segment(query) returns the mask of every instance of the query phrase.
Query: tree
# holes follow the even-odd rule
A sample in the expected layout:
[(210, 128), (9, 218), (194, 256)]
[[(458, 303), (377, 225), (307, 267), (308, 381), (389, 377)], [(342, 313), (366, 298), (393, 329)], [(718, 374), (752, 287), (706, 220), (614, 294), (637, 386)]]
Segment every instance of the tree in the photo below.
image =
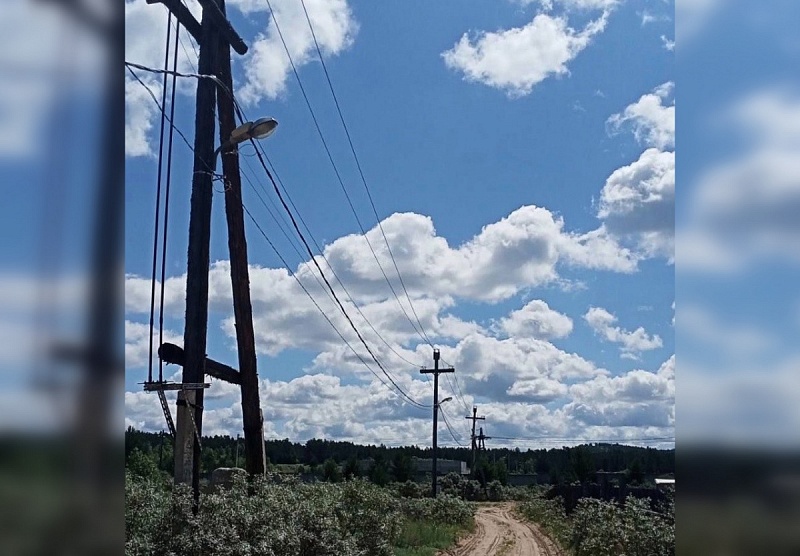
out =
[(355, 478), (360, 476), (360, 470), (358, 462), (355, 457), (350, 457), (345, 463), (342, 470), (342, 474), (345, 479), (350, 479)]
[(133, 475), (149, 480), (157, 481), (162, 479), (162, 475), (158, 468), (157, 462), (151, 453), (145, 453), (137, 447), (132, 450), (125, 465)]
[(507, 484), (508, 472), (506, 463), (505, 458), (502, 458), (493, 465), (493, 479), (500, 482), (503, 486)]
[(414, 469), (412, 458), (406, 451), (398, 451), (395, 455), (392, 462), (392, 474), (396, 482), (405, 482), (413, 479)]
[(593, 463), (587, 449), (581, 446), (570, 450), (570, 462), (571, 468), (577, 480), (582, 483), (586, 483), (593, 469)]
[(323, 479), (328, 482), (340, 482), (342, 478), (342, 474), (338, 465), (333, 458), (329, 458), (324, 462), (322, 471), (323, 475)]
[(630, 484), (641, 484), (644, 479), (644, 473), (639, 459), (635, 459), (627, 471), (627, 477)]
[(370, 468), (369, 477), (370, 481), (380, 486), (384, 486), (389, 483), (390, 477), (387, 464), (384, 456), (382, 452), (378, 452), (375, 458), (371, 470)]

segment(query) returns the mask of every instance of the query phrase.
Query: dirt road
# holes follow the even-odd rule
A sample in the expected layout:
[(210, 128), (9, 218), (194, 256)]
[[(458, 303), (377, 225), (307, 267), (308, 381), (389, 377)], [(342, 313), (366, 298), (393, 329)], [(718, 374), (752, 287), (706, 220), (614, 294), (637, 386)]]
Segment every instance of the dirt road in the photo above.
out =
[(440, 556), (559, 556), (563, 554), (553, 542), (533, 524), (521, 521), (513, 512), (513, 502), (480, 506), (475, 516), (476, 529), (473, 534), (459, 542), (457, 546), (441, 553)]

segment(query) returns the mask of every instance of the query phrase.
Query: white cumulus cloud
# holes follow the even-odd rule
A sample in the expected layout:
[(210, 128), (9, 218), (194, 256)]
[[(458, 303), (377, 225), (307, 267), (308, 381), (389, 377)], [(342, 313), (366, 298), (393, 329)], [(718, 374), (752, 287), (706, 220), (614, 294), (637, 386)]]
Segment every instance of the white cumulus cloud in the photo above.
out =
[[(294, 64), (298, 68), (314, 60), (316, 56), (314, 40), (301, 4), (293, 0), (273, 0), (272, 5), (275, 17), (270, 16), (266, 31), (257, 35), (242, 63), (245, 76), (239, 96), (243, 102), (253, 104), (262, 99), (273, 99), (283, 93), (286, 87), (286, 81), (292, 69), (281, 39), (281, 34)], [(305, 4), (320, 48), (324, 56), (336, 55), (347, 49), (353, 43), (358, 27), (346, 0), (308, 0)], [(245, 0), (236, 4), (246, 10), (266, 8), (266, 2), (255, 3)]]
[(591, 306), (583, 318), (594, 331), (608, 341), (619, 344), (622, 357), (636, 359), (640, 352), (662, 347), (663, 343), (659, 335), (648, 335), (644, 328), (640, 327), (633, 331), (629, 331), (615, 325), (617, 317), (603, 308)]
[(580, 31), (569, 27), (566, 18), (540, 14), (536, 15), (532, 21), (523, 27), (494, 32), (482, 32), (471, 38), (466, 32), (450, 50), (441, 53), (448, 68), (463, 73), (466, 80), (480, 83), (503, 90), (511, 97), (528, 95), (536, 84), (551, 76), (560, 76), (570, 73), (566, 65), (589, 45), (593, 37), (604, 30), (608, 16), (607, 12)]
[(659, 86), (652, 92), (644, 95), (636, 102), (626, 107), (623, 112), (612, 115), (608, 120), (609, 125), (615, 130), (619, 130), (624, 124), (630, 124), (637, 140), (649, 146), (657, 147), (662, 150), (675, 147), (675, 108), (674, 99), (670, 101), (674, 87), (674, 83), (668, 82)]

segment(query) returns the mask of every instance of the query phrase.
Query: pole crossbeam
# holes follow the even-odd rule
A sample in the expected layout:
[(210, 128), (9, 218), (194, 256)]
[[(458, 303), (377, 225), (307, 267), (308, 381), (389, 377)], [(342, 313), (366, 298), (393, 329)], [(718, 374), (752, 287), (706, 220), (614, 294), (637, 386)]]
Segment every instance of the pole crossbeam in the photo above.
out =
[(438, 414), (440, 403), (438, 397), (438, 380), (439, 374), (446, 373), (454, 373), (455, 369), (451, 367), (447, 368), (439, 368), (440, 354), (439, 349), (434, 349), (433, 358), (434, 356), (434, 368), (430, 369), (424, 368), (420, 370), (421, 374), (434, 374), (434, 392), (433, 415), (432, 452), (432, 497), (435, 498), (437, 494), (437, 444), (438, 422)]

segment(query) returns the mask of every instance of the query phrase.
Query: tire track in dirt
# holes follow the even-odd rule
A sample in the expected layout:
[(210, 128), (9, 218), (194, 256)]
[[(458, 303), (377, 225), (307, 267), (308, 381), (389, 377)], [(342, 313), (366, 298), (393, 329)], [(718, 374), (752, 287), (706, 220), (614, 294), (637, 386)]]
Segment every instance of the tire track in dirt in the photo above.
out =
[(563, 553), (557, 545), (534, 524), (520, 521), (513, 512), (515, 506), (512, 502), (503, 504), (481, 505), (475, 515), (475, 532), (461, 541), (454, 547), (438, 554), (440, 556), (563, 556)]

